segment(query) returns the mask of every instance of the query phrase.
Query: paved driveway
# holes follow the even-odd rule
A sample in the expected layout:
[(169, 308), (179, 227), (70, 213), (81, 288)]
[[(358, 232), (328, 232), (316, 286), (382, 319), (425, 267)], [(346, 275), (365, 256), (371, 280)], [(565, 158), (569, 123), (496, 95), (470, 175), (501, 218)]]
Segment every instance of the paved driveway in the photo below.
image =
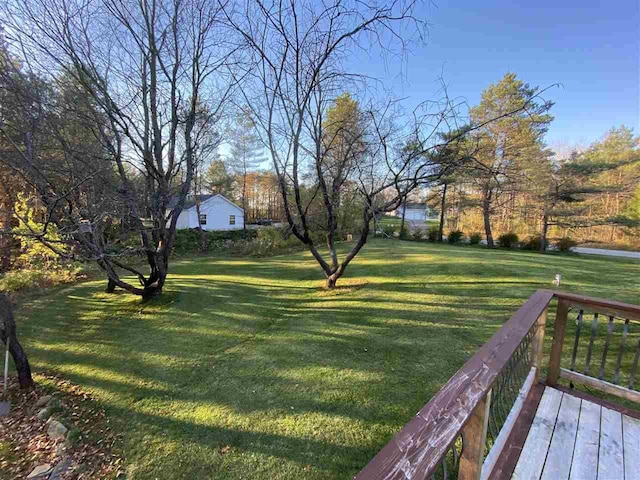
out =
[(617, 250), (603, 249), (593, 248), (579, 247), (575, 247), (571, 250), (576, 253), (585, 254), (602, 255), (640, 259), (640, 252)]

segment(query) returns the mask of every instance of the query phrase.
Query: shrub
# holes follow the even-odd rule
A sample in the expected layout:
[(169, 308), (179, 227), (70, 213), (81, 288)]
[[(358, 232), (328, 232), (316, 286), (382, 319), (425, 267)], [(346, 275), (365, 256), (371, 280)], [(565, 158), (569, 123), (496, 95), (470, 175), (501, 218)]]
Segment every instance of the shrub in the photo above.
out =
[(577, 242), (568, 237), (564, 237), (559, 239), (556, 243), (556, 246), (560, 252), (569, 252), (573, 247), (577, 246)]
[(447, 239), (450, 244), (454, 244), (459, 243), (464, 239), (464, 235), (462, 231), (458, 230), (454, 230), (456, 231), (452, 231), (448, 234)]
[(519, 239), (518, 235), (512, 232), (511, 232), (500, 235), (498, 239), (500, 246), (504, 248), (513, 248), (518, 246)]
[(427, 240), (430, 242), (437, 242), (438, 238), (439, 228), (437, 227), (431, 227), (428, 229), (427, 236)]
[(482, 235), (481, 234), (476, 232), (477, 233), (472, 233), (469, 237), (469, 241), (470, 245), (478, 245), (482, 239)]
[[(221, 251), (232, 247), (236, 242), (244, 240), (249, 240), (257, 237), (257, 230), (250, 230), (244, 231), (240, 229), (226, 231), (222, 230), (204, 231), (205, 239), (205, 251), (210, 252)], [(200, 230), (196, 228), (192, 229), (181, 229), (176, 231), (176, 237), (174, 247), (174, 253), (179, 255), (182, 254), (196, 253), (201, 251), (200, 244)]]
[(396, 226), (392, 224), (387, 224), (382, 226), (382, 230), (384, 234), (384, 236), (389, 237), (394, 237), (395, 235), (395, 228)]
[(404, 240), (409, 239), (410, 234), (409, 231), (408, 227), (405, 223), (405, 225), (401, 230), (399, 234), (399, 238)]
[(416, 229), (412, 232), (411, 236), (411, 240), (416, 241), (422, 241), (423, 239), (423, 233), (422, 229)]
[(232, 248), (233, 253), (243, 255), (262, 257), (270, 256), (302, 250), (306, 248), (294, 235), (288, 234), (288, 230), (274, 227), (267, 227), (269, 228), (258, 229), (255, 238), (244, 240), (240, 240), (233, 243)]
[(521, 246), (522, 249), (536, 251), (540, 251), (542, 242), (542, 237), (540, 236), (530, 236), (526, 241), (522, 242), (520, 246)]
[(35, 269), (29, 268), (10, 270), (0, 277), (0, 292), (11, 292), (29, 289), (50, 287), (55, 285), (72, 283), (76, 281), (81, 271), (79, 267), (71, 265), (59, 265), (44, 269)]

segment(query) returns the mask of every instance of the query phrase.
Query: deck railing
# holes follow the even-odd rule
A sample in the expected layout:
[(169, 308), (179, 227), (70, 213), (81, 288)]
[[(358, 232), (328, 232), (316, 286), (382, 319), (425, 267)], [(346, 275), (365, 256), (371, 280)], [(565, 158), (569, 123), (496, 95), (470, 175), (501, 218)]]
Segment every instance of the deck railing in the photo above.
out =
[[(640, 400), (640, 392), (633, 390), (640, 352), (640, 306), (539, 289), (524, 304), (510, 320), (506, 322), (415, 416), (371, 461), (355, 478), (359, 480), (394, 479), (441, 479), (453, 478), (473, 480), (490, 478), (503, 467), (497, 462), (534, 385), (538, 383), (542, 362), (547, 311), (553, 298), (558, 298), (553, 338), (547, 371), (546, 384), (555, 385), (561, 377), (586, 384), (631, 400)], [(585, 312), (597, 315), (591, 323), (589, 338), (585, 340)], [(603, 315), (608, 317), (602, 339), (598, 338), (598, 321)], [(562, 367), (563, 351), (572, 353), (564, 359), (570, 368)], [(576, 313), (575, 327), (568, 322), (569, 315)], [(577, 355), (586, 354), (584, 362)], [(575, 371), (579, 365), (583, 373)], [(596, 369), (596, 356), (600, 360)], [(610, 383), (604, 379), (612, 376)]]
[(590, 298), (572, 294), (557, 292), (558, 304), (555, 329), (547, 380), (547, 385), (555, 385), (560, 377), (575, 383), (583, 384), (609, 394), (640, 403), (640, 394), (637, 383), (637, 373), (640, 356), (640, 307), (616, 302)]

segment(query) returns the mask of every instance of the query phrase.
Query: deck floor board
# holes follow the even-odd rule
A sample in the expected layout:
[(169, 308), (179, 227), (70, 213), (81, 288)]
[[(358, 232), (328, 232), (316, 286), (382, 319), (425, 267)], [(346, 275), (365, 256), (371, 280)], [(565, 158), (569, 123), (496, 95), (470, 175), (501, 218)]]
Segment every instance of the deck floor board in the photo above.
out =
[(627, 416), (622, 413), (550, 387), (546, 387), (511, 479), (526, 480), (557, 479), (562, 480), (633, 480), (640, 479), (640, 463), (637, 459), (640, 452), (640, 420)]

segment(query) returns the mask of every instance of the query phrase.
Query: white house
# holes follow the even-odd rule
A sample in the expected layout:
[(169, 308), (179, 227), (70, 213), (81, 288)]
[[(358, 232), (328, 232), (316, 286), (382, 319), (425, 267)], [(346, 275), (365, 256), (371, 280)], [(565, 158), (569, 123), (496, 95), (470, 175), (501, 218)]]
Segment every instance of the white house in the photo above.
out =
[[(198, 199), (200, 203), (200, 226), (205, 230), (234, 230), (243, 228), (244, 210), (219, 193), (213, 195), (199, 195)], [(178, 218), (177, 225), (177, 229), (198, 228), (199, 226), (196, 205), (196, 198), (193, 196), (189, 196), (186, 201), (182, 211)]]
[[(418, 221), (423, 222), (430, 218), (430, 209), (423, 203), (412, 203), (410, 202), (406, 204), (405, 219), (405, 220)], [(393, 212), (396, 217), (402, 217), (405, 206), (403, 203)]]

